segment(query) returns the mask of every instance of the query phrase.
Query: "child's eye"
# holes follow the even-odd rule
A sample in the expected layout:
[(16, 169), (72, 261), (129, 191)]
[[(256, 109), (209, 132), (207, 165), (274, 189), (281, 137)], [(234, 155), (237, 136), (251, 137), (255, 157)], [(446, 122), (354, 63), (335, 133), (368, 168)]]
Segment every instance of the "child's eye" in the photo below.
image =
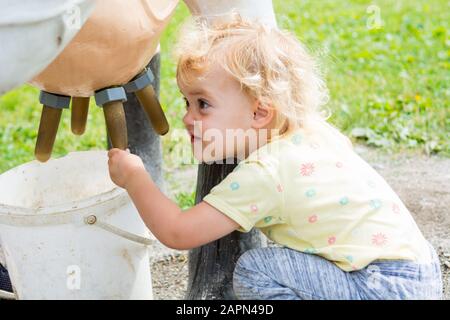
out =
[(189, 107), (189, 103), (187, 99), (188, 98), (183, 97), (184, 102), (185, 100), (185, 105), (187, 109)]
[(202, 99), (198, 99), (198, 102), (199, 108), (203, 110), (209, 107), (210, 107), (209, 103)]

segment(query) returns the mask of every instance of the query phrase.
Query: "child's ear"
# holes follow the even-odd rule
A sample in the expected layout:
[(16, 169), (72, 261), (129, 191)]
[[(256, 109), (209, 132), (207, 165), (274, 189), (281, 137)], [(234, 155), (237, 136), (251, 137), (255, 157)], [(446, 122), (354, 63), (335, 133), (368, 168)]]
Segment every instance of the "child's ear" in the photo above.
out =
[(274, 108), (270, 106), (263, 104), (262, 104), (258, 101), (256, 104), (253, 114), (253, 127), (256, 128), (263, 128), (267, 126), (273, 120), (275, 112)]

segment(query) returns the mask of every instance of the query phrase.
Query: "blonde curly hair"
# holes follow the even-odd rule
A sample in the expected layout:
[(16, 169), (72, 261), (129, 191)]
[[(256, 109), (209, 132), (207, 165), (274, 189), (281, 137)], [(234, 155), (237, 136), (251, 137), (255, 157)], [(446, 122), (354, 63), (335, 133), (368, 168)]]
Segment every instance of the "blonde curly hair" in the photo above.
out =
[(325, 116), (322, 107), (328, 102), (328, 90), (315, 61), (296, 37), (288, 31), (272, 28), (257, 22), (243, 20), (238, 16), (234, 16), (230, 22), (213, 25), (209, 25), (200, 20), (189, 23), (183, 28), (175, 53), (178, 61), (177, 74), (177, 79), (183, 83), (189, 83), (194, 78), (206, 72), (211, 64), (217, 63), (227, 72), (240, 83), (244, 92), (257, 99), (263, 104), (276, 109), (275, 129), (280, 129), (280, 136), (300, 127), (304, 127), (308, 120), (313, 118), (324, 120)]

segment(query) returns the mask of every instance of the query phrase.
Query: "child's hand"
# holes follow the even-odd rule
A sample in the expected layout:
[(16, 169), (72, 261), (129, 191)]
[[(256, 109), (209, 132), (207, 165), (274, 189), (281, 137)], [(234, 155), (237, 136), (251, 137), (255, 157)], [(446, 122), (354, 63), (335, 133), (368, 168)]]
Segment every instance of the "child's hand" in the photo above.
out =
[(109, 150), (108, 155), (109, 159), (108, 163), (109, 167), (109, 171), (112, 181), (118, 186), (126, 189), (128, 183), (133, 177), (135, 173), (141, 171), (145, 172), (145, 168), (141, 158), (135, 155), (130, 154), (129, 150), (125, 151), (116, 148)]

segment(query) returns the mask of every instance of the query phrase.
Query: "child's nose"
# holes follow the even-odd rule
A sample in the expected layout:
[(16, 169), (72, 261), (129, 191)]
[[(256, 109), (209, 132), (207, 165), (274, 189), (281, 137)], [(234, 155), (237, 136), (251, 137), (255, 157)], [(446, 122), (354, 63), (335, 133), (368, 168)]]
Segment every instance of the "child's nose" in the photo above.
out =
[(195, 118), (193, 113), (192, 110), (191, 112), (192, 108), (188, 108), (186, 112), (186, 113), (183, 118), (183, 122), (186, 127), (193, 127)]

